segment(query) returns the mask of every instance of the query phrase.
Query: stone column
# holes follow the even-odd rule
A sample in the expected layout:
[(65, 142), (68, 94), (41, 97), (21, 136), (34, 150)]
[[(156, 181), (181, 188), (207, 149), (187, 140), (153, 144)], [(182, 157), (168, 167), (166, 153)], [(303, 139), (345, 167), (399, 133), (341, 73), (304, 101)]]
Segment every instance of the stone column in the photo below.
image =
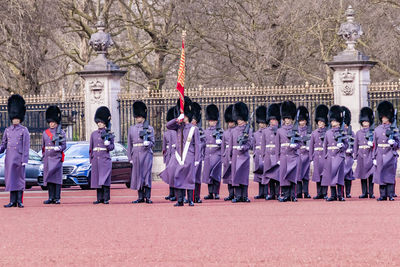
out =
[(107, 106), (111, 112), (111, 116), (112, 130), (115, 135), (115, 141), (120, 141), (120, 119), (118, 97), (121, 88), (120, 83), (121, 78), (125, 75), (126, 71), (124, 70), (120, 70), (119, 67), (106, 58), (108, 48), (114, 44), (109, 34), (104, 32), (105, 27), (104, 22), (100, 21), (97, 24), (98, 32), (92, 35), (89, 44), (97, 53), (97, 57), (89, 62), (84, 68), (84, 70), (78, 73), (85, 81), (85, 136), (87, 141), (89, 141), (91, 133), (98, 128), (97, 127), (94, 121), (94, 116), (98, 107), (103, 106)]
[(334, 92), (334, 100), (335, 104), (348, 107), (352, 114), (352, 119), (351, 123), (354, 131), (358, 130), (360, 126), (358, 121), (359, 117), (359, 112), (361, 108), (368, 105), (368, 90), (370, 83), (370, 69), (377, 63), (373, 61), (370, 61), (368, 56), (355, 49), (355, 45), (360, 37), (363, 33), (360, 25), (354, 22), (354, 11), (350, 5), (346, 11), (347, 22), (341, 24), (338, 35), (340, 35), (346, 40), (347, 48), (336, 56), (333, 57), (333, 61), (326, 63), (334, 72), (333, 78)]

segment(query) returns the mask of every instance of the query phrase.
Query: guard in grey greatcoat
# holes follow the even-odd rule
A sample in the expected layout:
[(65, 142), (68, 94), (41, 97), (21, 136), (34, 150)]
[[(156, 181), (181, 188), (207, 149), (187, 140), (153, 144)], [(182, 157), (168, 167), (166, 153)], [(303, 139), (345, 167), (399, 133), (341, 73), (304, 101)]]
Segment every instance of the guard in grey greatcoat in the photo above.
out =
[(155, 143), (153, 127), (148, 124), (147, 117), (147, 106), (141, 101), (135, 101), (133, 105), (133, 113), (136, 123), (136, 124), (130, 127), (128, 133), (128, 158), (132, 165), (132, 170), (130, 188), (138, 191), (138, 199), (131, 202), (135, 204), (145, 202), (151, 205), (152, 201), (151, 199), (152, 176), (153, 154), (152, 148)]
[(223, 167), (222, 178), (224, 184), (227, 184), (228, 190), (228, 197), (224, 197), (224, 201), (231, 201), (234, 197), (234, 189), (232, 185), (232, 181), (231, 160), (231, 156), (229, 148), (229, 142), (232, 134), (232, 130), (235, 128), (237, 123), (233, 119), (233, 105), (229, 105), (225, 110), (224, 115), (225, 122), (227, 123), (228, 127), (223, 134), (221, 147), (222, 163)]
[(362, 127), (356, 134), (354, 142), (354, 157), (357, 163), (354, 175), (356, 179), (361, 179), (361, 185), (362, 193), (358, 198), (375, 198), (374, 193), (373, 174), (375, 167), (373, 164), (373, 131), (374, 115), (372, 109), (368, 107), (363, 107), (360, 112), (359, 121)]
[(328, 118), (329, 108), (325, 105), (321, 104), (316, 107), (315, 112), (315, 122), (318, 128), (312, 132), (309, 151), (310, 155), (310, 159), (313, 163), (313, 171), (312, 180), (316, 183), (317, 195), (312, 198), (314, 199), (326, 199), (328, 187), (321, 185), (322, 177), (325, 161), (325, 156), (323, 146), (324, 141), (328, 123)]
[[(201, 148), (200, 157), (200, 161), (198, 165), (196, 166), (195, 177), (194, 201), (196, 203), (202, 203), (202, 201), (200, 195), (201, 191), (202, 175), (202, 168), (204, 157), (205, 152), (206, 140), (205, 133), (201, 126), (201, 119), (202, 115), (201, 113), (202, 109), (200, 105), (196, 102), (192, 102), (193, 112), (193, 117), (191, 123), (199, 129)], [(187, 203), (186, 201), (185, 199), (185, 203)]]
[[(177, 135), (176, 131), (172, 130), (166, 129), (163, 136), (162, 149), (163, 155), (163, 159), (165, 166), (167, 166), (172, 156), (173, 158), (175, 153)], [(172, 106), (167, 112), (167, 114), (166, 118), (167, 122), (177, 118), (179, 115), (179, 111), (176, 106)], [(166, 200), (175, 201), (176, 201), (175, 190), (173, 187), (173, 180), (169, 181), (163, 181), (169, 185), (169, 195), (165, 197)]]
[(223, 133), (218, 124), (219, 118), (219, 110), (217, 106), (213, 104), (211, 104), (206, 107), (206, 119), (209, 127), (204, 131), (205, 139), (204, 161), (203, 174), (202, 178), (203, 182), (207, 184), (209, 193), (204, 199), (220, 199), (219, 193), (220, 187), (222, 167), (221, 154), (222, 135)]
[(259, 193), (253, 198), (258, 199), (265, 199), (268, 195), (268, 182), (263, 178), (264, 170), (264, 157), (263, 153), (266, 149), (262, 149), (263, 141), (263, 133), (267, 127), (267, 108), (264, 106), (259, 106), (256, 110), (256, 122), (259, 128), (257, 131), (253, 133), (253, 144), (252, 151), (253, 149), (254, 178), (254, 182), (258, 183)]
[(61, 193), (61, 189), (63, 181), (63, 170), (62, 172), (64, 157), (64, 151), (66, 148), (66, 141), (65, 132), (61, 128), (61, 110), (56, 106), (49, 106), (46, 111), (46, 120), (49, 125), (49, 128), (43, 132), (42, 143), (43, 165), (43, 179), (44, 185), (48, 187), (48, 192), (49, 198), (42, 203), (46, 204), (60, 204)]
[(99, 203), (109, 204), (112, 166), (112, 161), (110, 155), (110, 151), (114, 150), (114, 136), (110, 132), (110, 126), (111, 114), (109, 109), (104, 106), (100, 106), (96, 111), (94, 120), (98, 127), (98, 130), (96, 130), (91, 134), (90, 141), (89, 151), (91, 167), (91, 188), (96, 188), (97, 194), (97, 200), (92, 203), (94, 204), (101, 204)]
[(10, 203), (4, 206), (5, 208), (16, 207), (23, 208), (23, 192), (25, 188), (25, 167), (28, 163), (30, 142), (30, 137), (28, 129), (19, 124), (24, 121), (24, 117), (26, 112), (25, 101), (20, 95), (14, 94), (8, 100), (8, 112), (12, 125), (6, 128), (3, 134), (2, 142), (0, 146), (0, 154), (6, 152), (4, 164), (5, 190), (10, 192)]
[(346, 151), (344, 174), (345, 192), (346, 198), (351, 198), (351, 191), (352, 181), (355, 179), (353, 169), (354, 158), (353, 157), (354, 143), (355, 135), (353, 131), (349, 132), (349, 128), (351, 123), (351, 114), (350, 110), (346, 107), (342, 105), (342, 110), (346, 111), (345, 112), (345, 116), (344, 119), (345, 127), (348, 137), (348, 147)]
[(393, 104), (388, 101), (382, 101), (377, 107), (380, 123), (382, 124), (375, 128), (373, 139), (374, 147), (373, 164), (375, 165), (375, 169), (373, 177), (373, 183), (379, 184), (380, 196), (377, 200), (380, 201), (385, 201), (388, 197), (390, 201), (394, 201), (394, 187), (398, 155), (397, 151), (400, 145), (398, 131), (394, 124), (397, 119), (395, 115)]

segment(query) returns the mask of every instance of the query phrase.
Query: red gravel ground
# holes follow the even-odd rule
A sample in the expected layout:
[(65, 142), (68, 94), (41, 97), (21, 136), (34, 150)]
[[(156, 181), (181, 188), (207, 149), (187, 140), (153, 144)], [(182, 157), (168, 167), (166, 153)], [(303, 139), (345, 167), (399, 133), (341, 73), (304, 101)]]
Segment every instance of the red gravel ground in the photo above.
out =
[[(193, 207), (172, 207), (173, 203), (163, 200), (169, 188), (163, 182), (153, 182), (153, 204), (130, 204), (137, 194), (121, 185), (112, 186), (111, 205), (93, 205), (95, 191), (85, 191), (75, 188), (63, 190), (61, 206), (41, 204), (47, 195), (37, 187), (25, 192), (25, 208), (0, 209), (0, 266), (102, 266), (141, 266), (146, 265), (169, 266), (233, 265), (268, 266), (318, 265), (330, 266), (400, 265), (400, 198), (393, 202), (378, 202), (374, 200), (359, 200), (360, 184), (358, 180), (353, 183), (352, 198), (344, 202), (329, 203), (319, 200), (301, 200), (297, 203), (283, 203), (261, 200), (238, 204), (226, 203), (222, 200), (206, 201)], [(8, 204), (8, 194), (0, 190), (0, 204)], [(251, 197), (257, 192), (257, 186), (251, 182)], [(315, 195), (315, 183), (310, 183), (311, 193)], [(221, 196), (226, 196), (226, 188), (224, 184)], [(206, 192), (206, 186), (202, 187), (202, 197)]]

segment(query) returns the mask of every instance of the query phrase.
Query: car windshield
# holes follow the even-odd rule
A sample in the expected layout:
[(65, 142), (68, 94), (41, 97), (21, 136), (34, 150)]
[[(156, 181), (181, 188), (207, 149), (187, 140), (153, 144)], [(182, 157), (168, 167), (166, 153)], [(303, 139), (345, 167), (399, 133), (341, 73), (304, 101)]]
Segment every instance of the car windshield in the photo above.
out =
[(29, 160), (41, 161), (41, 158), (34, 150), (30, 149), (29, 152)]
[(76, 145), (72, 145), (65, 153), (65, 157), (68, 158), (89, 158), (89, 144), (74, 144)]

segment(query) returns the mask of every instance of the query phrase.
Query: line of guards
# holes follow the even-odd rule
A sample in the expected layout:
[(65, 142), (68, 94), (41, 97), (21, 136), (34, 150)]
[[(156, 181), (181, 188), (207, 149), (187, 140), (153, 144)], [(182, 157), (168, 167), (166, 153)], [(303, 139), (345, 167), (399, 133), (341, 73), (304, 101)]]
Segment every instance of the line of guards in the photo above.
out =
[[(359, 121), (362, 127), (355, 135), (350, 128), (351, 114), (347, 107), (319, 105), (315, 111), (316, 130), (311, 131), (309, 111), (303, 106), (297, 107), (290, 101), (258, 107), (255, 115), (259, 130), (253, 133), (247, 104), (241, 102), (228, 106), (224, 113), (224, 118), (229, 127), (224, 132), (220, 127), (219, 109), (213, 104), (206, 106), (206, 119), (209, 127), (205, 130), (198, 126), (201, 122), (201, 106), (185, 97), (183, 114), (179, 114), (179, 102), (167, 112), (167, 129), (163, 138), (163, 150), (165, 169), (159, 175), (170, 187), (169, 195), (165, 199), (178, 202), (174, 206), (183, 206), (186, 201), (191, 207), (196, 203), (201, 203), (200, 190), (202, 182), (208, 184), (208, 195), (203, 199), (219, 199), (220, 182), (227, 184), (229, 195), (223, 200), (234, 202), (249, 202), (248, 193), (250, 170), (250, 150), (254, 151), (254, 181), (259, 184), (259, 194), (254, 198), (270, 200), (277, 199), (281, 202), (295, 201), (299, 198), (311, 198), (308, 192), (311, 160), (314, 167), (312, 179), (317, 184), (317, 194), (313, 199), (325, 199), (329, 201), (343, 201), (350, 196), (351, 182), (355, 177), (361, 179), (362, 191), (360, 198), (374, 198), (373, 183), (379, 184), (380, 194), (379, 201), (394, 200), (394, 189), (399, 143), (395, 109), (389, 101), (382, 101), (377, 108), (381, 124), (374, 129), (374, 113), (368, 106), (361, 109)], [(5, 175), (6, 191), (10, 191), (10, 203), (3, 207), (23, 207), (23, 191), (25, 187), (25, 166), (28, 161), (30, 142), (28, 129), (20, 124), (24, 119), (26, 111), (25, 101), (20, 95), (14, 94), (8, 100), (8, 113), (12, 124), (5, 130), (0, 147), (0, 153), (6, 151), (5, 162)], [(132, 165), (131, 189), (138, 191), (138, 199), (131, 203), (152, 203), (151, 199), (154, 129), (148, 124), (146, 104), (137, 100), (133, 105), (135, 124), (128, 129), (128, 157)], [(90, 136), (91, 187), (97, 189), (97, 200), (92, 204), (109, 204), (112, 164), (110, 153), (114, 148), (114, 137), (111, 131), (111, 113), (107, 107), (103, 106), (97, 109), (94, 120), (98, 127)], [(61, 110), (56, 106), (49, 106), (45, 113), (49, 127), (43, 134), (42, 148), (43, 156), (43, 180), (48, 189), (49, 197), (43, 204), (60, 204), (62, 181), (62, 165), (66, 143), (65, 133), (61, 128)], [(356, 159), (357, 165), (354, 175), (351, 169)], [(327, 196), (328, 187), (331, 187), (331, 197)]]

